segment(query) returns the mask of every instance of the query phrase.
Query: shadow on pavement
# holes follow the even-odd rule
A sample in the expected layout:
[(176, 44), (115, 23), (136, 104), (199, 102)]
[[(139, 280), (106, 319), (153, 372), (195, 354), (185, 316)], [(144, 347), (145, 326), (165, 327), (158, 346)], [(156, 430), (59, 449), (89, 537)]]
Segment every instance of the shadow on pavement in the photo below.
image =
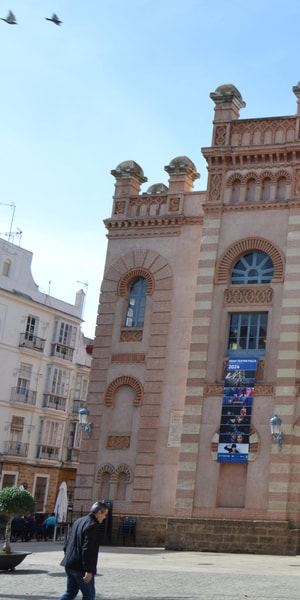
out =
[[(11, 599), (16, 600), (24, 600), (24, 594), (20, 595), (12, 594), (12, 595), (5, 593), (4, 595), (0, 593), (0, 599), (9, 600)], [(30, 594), (30, 599), (33, 600), (41, 600), (41, 594), (35, 595)], [(54, 596), (53, 595), (49, 596), (47, 596), (43, 595), (43, 600), (53, 600)]]
[[(26, 570), (16, 569), (12, 571), (6, 570), (0, 571), (1, 575), (14, 575), (14, 577), (26, 575), (41, 574), (48, 574), (48, 571), (43, 569)], [(2, 597), (1, 593), (0, 595), (0, 599)]]

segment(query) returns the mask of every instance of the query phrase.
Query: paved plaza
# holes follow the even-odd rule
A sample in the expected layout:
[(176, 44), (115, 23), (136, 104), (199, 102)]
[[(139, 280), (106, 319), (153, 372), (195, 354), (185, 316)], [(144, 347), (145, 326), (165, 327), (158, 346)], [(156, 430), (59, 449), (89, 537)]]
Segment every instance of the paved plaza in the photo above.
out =
[[(96, 582), (97, 600), (270, 600), (300, 600), (300, 556), (280, 556), (166, 551), (162, 549), (150, 549), (130, 547), (106, 547), (100, 549)], [(63, 556), (62, 543), (56, 542), (13, 543), (13, 550), (32, 552), (13, 572), (0, 571), (0, 600), (56, 600), (65, 590), (66, 581), (64, 571), (59, 563)]]

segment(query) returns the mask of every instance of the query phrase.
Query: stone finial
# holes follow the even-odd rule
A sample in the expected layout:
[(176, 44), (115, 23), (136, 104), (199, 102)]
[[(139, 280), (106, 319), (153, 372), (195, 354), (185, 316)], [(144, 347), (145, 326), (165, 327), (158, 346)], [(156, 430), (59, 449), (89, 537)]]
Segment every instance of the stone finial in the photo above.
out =
[(168, 165), (164, 167), (165, 171), (170, 175), (180, 175), (185, 174), (189, 176), (193, 181), (199, 178), (200, 176), (193, 162), (186, 156), (180, 156), (173, 159)]
[(170, 175), (169, 184), (169, 193), (177, 193), (188, 192), (193, 189), (193, 182), (200, 177), (194, 164), (187, 156), (180, 156), (173, 159), (168, 165), (164, 167), (165, 171)]
[(294, 93), (297, 98), (297, 114), (299, 117), (300, 113), (300, 80), (297, 85), (292, 88)]
[(238, 89), (232, 84), (225, 84), (218, 87), (215, 91), (210, 94), (210, 98), (217, 104), (227, 102), (232, 102), (236, 105), (238, 109), (243, 108), (247, 105), (243, 100), (243, 99)]
[(245, 107), (246, 105), (240, 93), (236, 87), (232, 84), (225, 84), (218, 87), (215, 92), (210, 93), (210, 98), (214, 101), (215, 105), (215, 122), (220, 121), (226, 122), (239, 118), (239, 113), (240, 109)]
[(292, 87), (292, 89), (294, 93), (299, 100), (300, 96), (300, 80), (297, 85)]
[(147, 189), (146, 194), (149, 195), (163, 195), (167, 193), (168, 192), (168, 188), (165, 184), (161, 183), (157, 183), (152, 185)]
[[(121, 163), (110, 173), (116, 178), (115, 187), (115, 196), (114, 194), (115, 201), (131, 197), (139, 195), (141, 186), (141, 184), (147, 181), (147, 180), (141, 167), (133, 160), (129, 160)], [(118, 214), (120, 211), (120, 204), (118, 204)]]
[(148, 181), (146, 177), (145, 177), (142, 169), (135, 161), (131, 160), (126, 160), (128, 161), (124, 161), (117, 166), (116, 169), (112, 170), (111, 173), (116, 179), (127, 178), (133, 178), (137, 180), (141, 184)]

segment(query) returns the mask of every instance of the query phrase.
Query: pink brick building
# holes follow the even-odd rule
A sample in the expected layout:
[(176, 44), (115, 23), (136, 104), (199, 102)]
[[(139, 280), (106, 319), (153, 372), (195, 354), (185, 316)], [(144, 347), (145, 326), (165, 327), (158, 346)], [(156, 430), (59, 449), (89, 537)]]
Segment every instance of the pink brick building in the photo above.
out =
[[(147, 180), (140, 166), (133, 161), (122, 162), (112, 173), (116, 180), (112, 215), (105, 221), (108, 239), (106, 265), (101, 290), (88, 399), (94, 434), (83, 439), (76, 489), (77, 508), (88, 508), (92, 498), (104, 497), (112, 500), (114, 517), (128, 515), (137, 516), (137, 543), (148, 545), (161, 543), (170, 548), (208, 550), (297, 553), (300, 516), (300, 353), (300, 84), (292, 89), (298, 101), (296, 115), (242, 120), (239, 111), (246, 105), (234, 85), (221, 85), (211, 96), (215, 106), (211, 147), (202, 149), (208, 168), (207, 191), (193, 191), (194, 182), (199, 176), (195, 165), (186, 157), (177, 157), (164, 168), (169, 175), (169, 185), (155, 184), (142, 193), (140, 188)], [(243, 462), (219, 462), (218, 457), (226, 367), (229, 357), (257, 357), (255, 388), (247, 437), (247, 460)], [(282, 419), (283, 439), (282, 450), (271, 438), (269, 420), (275, 413)]]

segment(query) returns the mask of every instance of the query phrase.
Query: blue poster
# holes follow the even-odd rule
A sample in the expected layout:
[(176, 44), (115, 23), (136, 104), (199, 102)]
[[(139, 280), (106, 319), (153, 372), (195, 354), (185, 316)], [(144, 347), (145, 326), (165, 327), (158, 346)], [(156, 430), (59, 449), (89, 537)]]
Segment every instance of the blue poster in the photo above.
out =
[(252, 408), (254, 393), (254, 389), (258, 358), (229, 358), (224, 384), (220, 429), (217, 459), (218, 462), (244, 463), (248, 463), (249, 442)]

